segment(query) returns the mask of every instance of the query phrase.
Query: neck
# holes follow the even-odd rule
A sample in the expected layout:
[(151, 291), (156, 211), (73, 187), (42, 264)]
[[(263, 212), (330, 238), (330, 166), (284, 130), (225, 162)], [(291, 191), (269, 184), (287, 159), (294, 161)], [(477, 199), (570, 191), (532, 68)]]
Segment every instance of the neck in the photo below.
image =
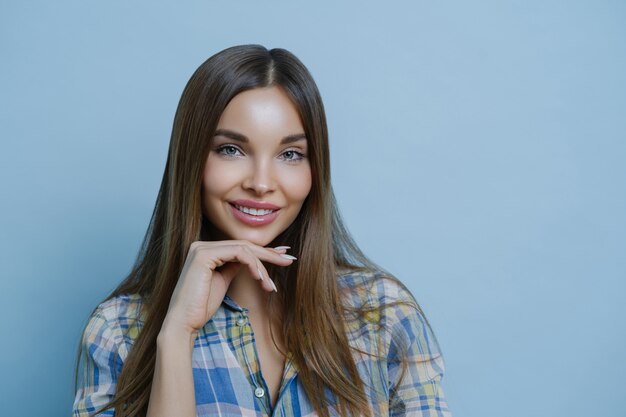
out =
[[(240, 307), (246, 308), (249, 312), (250, 321), (254, 329), (257, 340), (264, 340), (269, 343), (270, 339), (273, 346), (280, 346), (281, 351), (286, 351), (284, 339), (282, 334), (281, 321), (274, 306), (270, 310), (270, 298), (271, 294), (261, 288), (260, 284), (255, 278), (251, 277), (245, 266), (235, 277), (231, 283), (227, 293)], [(279, 300), (275, 299), (271, 302), (276, 302)]]

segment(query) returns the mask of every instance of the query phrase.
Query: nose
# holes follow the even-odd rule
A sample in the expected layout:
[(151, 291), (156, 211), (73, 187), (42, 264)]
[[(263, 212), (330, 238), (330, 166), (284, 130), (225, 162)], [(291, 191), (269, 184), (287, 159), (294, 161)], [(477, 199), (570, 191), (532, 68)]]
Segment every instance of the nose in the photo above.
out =
[(274, 174), (272, 171), (271, 163), (264, 161), (259, 161), (252, 166), (250, 171), (243, 183), (243, 187), (247, 190), (254, 192), (257, 196), (261, 196), (272, 191), (277, 187), (274, 178)]

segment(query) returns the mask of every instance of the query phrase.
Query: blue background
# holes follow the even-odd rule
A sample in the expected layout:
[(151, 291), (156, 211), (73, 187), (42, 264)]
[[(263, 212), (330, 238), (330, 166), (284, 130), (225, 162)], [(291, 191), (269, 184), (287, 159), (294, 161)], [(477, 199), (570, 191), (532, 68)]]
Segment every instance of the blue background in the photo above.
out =
[(1, 1), (0, 12), (0, 274), (0, 409), (3, 416), (62, 416), (71, 413), (74, 354), (87, 314), (129, 272), (150, 217), (164, 166), (174, 112), (184, 85), (195, 68), (211, 54), (234, 44), (255, 43), (290, 49), (311, 69), (324, 98), (329, 121), (334, 185), (346, 222), (366, 252), (410, 285), (437, 333), (448, 367), (443, 386), (455, 416), (626, 416), (626, 302), (626, 2), (616, 0), (432, 1), (373, 2), (201, 1)]

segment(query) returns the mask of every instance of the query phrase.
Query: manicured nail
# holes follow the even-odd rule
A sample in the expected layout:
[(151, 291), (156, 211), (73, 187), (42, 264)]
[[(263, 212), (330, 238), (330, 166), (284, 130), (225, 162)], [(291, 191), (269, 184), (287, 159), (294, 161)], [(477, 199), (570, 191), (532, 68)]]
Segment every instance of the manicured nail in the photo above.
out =
[(297, 258), (291, 255), (287, 254), (280, 254), (280, 256), (286, 259), (291, 260), (297, 260)]
[(261, 271), (260, 267), (257, 267), (258, 273), (261, 281), (263, 281), (264, 280), (263, 275)]
[(276, 286), (274, 282), (270, 279), (269, 281), (271, 284), (273, 288), (274, 292), (278, 293), (276, 292), (278, 292)]
[(292, 248), (288, 246), (287, 246), (280, 246), (273, 248), (276, 250), (287, 250)]

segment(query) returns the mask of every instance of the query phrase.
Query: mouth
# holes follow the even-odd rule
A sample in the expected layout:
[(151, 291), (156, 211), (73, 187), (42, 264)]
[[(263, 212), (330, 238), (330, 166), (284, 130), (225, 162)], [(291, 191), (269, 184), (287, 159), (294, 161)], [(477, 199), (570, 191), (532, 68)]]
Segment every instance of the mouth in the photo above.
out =
[(231, 204), (233, 207), (242, 212), (253, 216), (264, 216), (271, 213), (275, 212), (277, 210), (267, 209), (260, 209), (249, 207), (233, 204)]
[(280, 210), (280, 207), (267, 203), (263, 203), (252, 201), (240, 201), (229, 202), (229, 206), (234, 217), (241, 222), (249, 226), (263, 226), (273, 222), (278, 215)]

